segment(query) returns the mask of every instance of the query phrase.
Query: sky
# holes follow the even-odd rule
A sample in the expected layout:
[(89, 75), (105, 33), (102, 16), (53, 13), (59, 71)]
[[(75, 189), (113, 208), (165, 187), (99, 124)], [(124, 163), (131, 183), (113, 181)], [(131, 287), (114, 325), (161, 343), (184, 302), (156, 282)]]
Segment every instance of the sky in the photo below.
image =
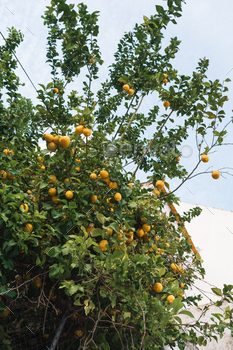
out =
[[(171, 37), (177, 36), (181, 41), (180, 49), (173, 64), (180, 74), (191, 75), (197, 66), (198, 59), (205, 57), (211, 61), (207, 74), (209, 79), (218, 79), (222, 81), (227, 78), (233, 79), (233, 24), (232, 20), (233, 2), (229, 0), (187, 0), (183, 8), (183, 14), (176, 25), (170, 25), (165, 32), (165, 38), (164, 42), (166, 45)], [(24, 35), (24, 41), (17, 51), (17, 56), (35, 85), (49, 83), (50, 67), (45, 63), (46, 57), (46, 43), (47, 29), (43, 25), (42, 15), (46, 7), (50, 4), (50, 0), (1, 0), (0, 6), (1, 20), (0, 29), (5, 36), (7, 32), (7, 27), (14, 27), (21, 30)], [(107, 78), (108, 66), (112, 63), (114, 53), (117, 48), (117, 43), (124, 33), (133, 29), (135, 23), (143, 23), (143, 15), (149, 16), (155, 13), (155, 4), (166, 6), (166, 2), (161, 0), (120, 0), (116, 1), (102, 0), (85, 0), (90, 12), (100, 10), (99, 23), (100, 28), (99, 43), (104, 63), (100, 70), (100, 80), (96, 82), (94, 88), (98, 88), (99, 81), (103, 81)], [(217, 180), (212, 179), (211, 174), (202, 174), (184, 183), (176, 193), (181, 201), (233, 211), (232, 193), (233, 189), (233, 177), (226, 174)], [(232, 170), (227, 169), (233, 174), (232, 144), (217, 149), (217, 153), (210, 154), (210, 160), (208, 164), (202, 163), (198, 172), (204, 172), (207, 168), (211, 170), (218, 170), (224, 167), (232, 168)], [(194, 133), (190, 133), (190, 137), (182, 146), (182, 155), (180, 163), (191, 171), (198, 161), (196, 149)], [(17, 72), (21, 80), (25, 85), (21, 91), (24, 96), (29, 97), (36, 103), (36, 93), (20, 67)], [(228, 94), (229, 100), (225, 107), (227, 121), (231, 120), (233, 107), (232, 88), (232, 82), (227, 84), (229, 90)], [(228, 135), (225, 142), (232, 143), (233, 128), (232, 123), (228, 129)], [(169, 182), (172, 191), (180, 184), (180, 180), (175, 179)], [(147, 106), (153, 106), (155, 101), (152, 96), (146, 100)], [(142, 181), (147, 181), (145, 174), (141, 171), (137, 176)], [(81, 90), (81, 84), (76, 80), (74, 89)], [(145, 106), (142, 106), (139, 112), (146, 112)], [(149, 130), (144, 136), (151, 137)], [(67, 2), (78, 4), (77, 0)], [(0, 37), (0, 46), (4, 43)]]

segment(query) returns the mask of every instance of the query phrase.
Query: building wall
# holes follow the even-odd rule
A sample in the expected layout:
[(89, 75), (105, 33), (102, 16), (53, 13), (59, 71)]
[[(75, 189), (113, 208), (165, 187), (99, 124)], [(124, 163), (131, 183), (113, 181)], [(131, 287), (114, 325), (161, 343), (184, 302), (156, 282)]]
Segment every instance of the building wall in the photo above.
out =
[[(185, 226), (196, 248), (199, 252), (203, 261), (203, 266), (206, 271), (205, 279), (197, 280), (193, 289), (186, 292), (186, 295), (202, 294), (203, 298), (198, 307), (194, 307), (187, 309), (192, 312), (195, 318), (198, 319), (204, 307), (212, 301), (216, 301), (221, 299), (210, 290), (214, 287), (223, 288), (224, 284), (233, 284), (233, 274), (230, 269), (233, 265), (233, 212), (199, 205), (202, 210), (201, 215), (190, 222), (185, 224)], [(217, 342), (214, 340), (208, 343), (206, 347), (199, 346), (195, 347), (188, 343), (185, 350), (228, 350), (233, 349), (233, 338), (229, 330), (226, 330), (222, 339)], [(212, 305), (203, 317), (203, 321), (212, 322), (210, 319), (212, 313), (223, 313), (228, 304), (224, 302), (221, 308)], [(182, 202), (176, 208), (177, 212), (181, 214), (198, 205)], [(182, 315), (182, 319), (184, 323), (193, 321), (190, 317)], [(166, 350), (171, 349), (167, 346)], [(178, 350), (177, 346), (174, 350)]]

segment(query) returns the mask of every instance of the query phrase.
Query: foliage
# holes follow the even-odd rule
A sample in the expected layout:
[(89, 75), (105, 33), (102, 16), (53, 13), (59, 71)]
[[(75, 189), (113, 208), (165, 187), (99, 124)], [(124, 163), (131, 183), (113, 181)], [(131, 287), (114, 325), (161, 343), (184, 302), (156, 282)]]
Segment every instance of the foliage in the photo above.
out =
[[(135, 27), (132, 32), (125, 34), (119, 43), (114, 62), (109, 68), (109, 79), (102, 83), (95, 100), (91, 82), (98, 77), (99, 65), (103, 64), (97, 41), (98, 29), (98, 12), (89, 13), (82, 2), (76, 10), (64, 0), (54, 0), (47, 8), (43, 17), (48, 29), (47, 61), (51, 67), (52, 81), (38, 89), (38, 102), (37, 106), (17, 92), (20, 83), (14, 72), (18, 64), (12, 55), (22, 38), (21, 33), (11, 28), (5, 45), (1, 47), (0, 88), (5, 89), (8, 96), (5, 107), (2, 99), (0, 107), (1, 123), (0, 250), (1, 269), (0, 274), (0, 311), (14, 309), (17, 317), (21, 317), (16, 305), (21, 302), (26, 311), (33, 305), (43, 313), (44, 325), (48, 314), (54, 317), (54, 333), (64, 315), (68, 331), (62, 333), (71, 348), (94, 349), (160, 349), (169, 344), (184, 349), (186, 341), (205, 346), (207, 340), (223, 334), (225, 327), (231, 327), (232, 310), (228, 307), (226, 315), (216, 314), (217, 321), (210, 324), (197, 319), (183, 330), (181, 314), (195, 318), (186, 308), (200, 301), (202, 296), (184, 297), (184, 290), (195, 284), (195, 280), (204, 276), (200, 255), (193, 253), (189, 238), (185, 235), (184, 224), (201, 213), (198, 207), (180, 216), (173, 213), (166, 215), (163, 208), (168, 204), (177, 203), (179, 199), (171, 192), (154, 193), (157, 180), (163, 180), (169, 191), (168, 179), (179, 177), (183, 183), (191, 176), (177, 160), (179, 154), (178, 147), (194, 128), (197, 135), (199, 156), (221, 143), (226, 129), (218, 130), (224, 118), (223, 104), (228, 99), (219, 80), (207, 80), (208, 59), (201, 59), (191, 77), (179, 74), (171, 64), (180, 43), (177, 38), (172, 38), (168, 47), (162, 50), (163, 30), (181, 16), (181, 1), (167, 1), (168, 9), (156, 5), (156, 14), (150, 18), (144, 17), (144, 23)], [(164, 111), (159, 103), (145, 114), (137, 112), (141, 103), (153, 92), (160, 102), (169, 101), (170, 107)], [(83, 95), (74, 90), (67, 96), (65, 87), (77, 78), (82, 70), (87, 71), (86, 79), (83, 83)], [(152, 171), (149, 188), (143, 187), (136, 178), (137, 169)], [(221, 297), (218, 306), (224, 301), (232, 302), (232, 286), (225, 286), (223, 291), (216, 288), (212, 291)], [(49, 127), (52, 135), (47, 147), (54, 143), (55, 150), (41, 149), (38, 141)], [(88, 137), (73, 131), (79, 124), (92, 131), (92, 135)], [(143, 136), (151, 125), (155, 131), (151, 141)], [(203, 142), (207, 134), (213, 136), (212, 143), (203, 150)], [(124, 170), (126, 162), (133, 162), (134, 172)], [(156, 292), (153, 287), (155, 283), (162, 283), (162, 292)], [(124, 84), (133, 89), (132, 95), (121, 89)], [(58, 140), (62, 136), (70, 136), (63, 143)], [(55, 187), (55, 198), (47, 192)], [(3, 329), (5, 342), (9, 340), (7, 331)], [(124, 116), (119, 113), (119, 107), (126, 109)], [(51, 175), (56, 175), (55, 182), (51, 183)], [(175, 299), (171, 303), (168, 295), (173, 295)], [(108, 176), (100, 175), (104, 169)], [(94, 172), (96, 179), (90, 177)]]

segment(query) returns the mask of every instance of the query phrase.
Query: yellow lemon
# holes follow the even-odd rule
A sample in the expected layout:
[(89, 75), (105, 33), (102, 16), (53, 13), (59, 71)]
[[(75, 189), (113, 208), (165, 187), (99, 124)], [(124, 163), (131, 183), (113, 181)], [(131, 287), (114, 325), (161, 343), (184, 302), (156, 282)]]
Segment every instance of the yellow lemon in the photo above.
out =
[(155, 292), (159, 292), (158, 293), (162, 291), (163, 289), (163, 287), (161, 283), (155, 283), (153, 289), (154, 287)]
[(102, 240), (99, 244), (100, 247), (103, 252), (106, 251), (107, 251), (106, 245), (108, 245), (108, 241), (106, 240)]

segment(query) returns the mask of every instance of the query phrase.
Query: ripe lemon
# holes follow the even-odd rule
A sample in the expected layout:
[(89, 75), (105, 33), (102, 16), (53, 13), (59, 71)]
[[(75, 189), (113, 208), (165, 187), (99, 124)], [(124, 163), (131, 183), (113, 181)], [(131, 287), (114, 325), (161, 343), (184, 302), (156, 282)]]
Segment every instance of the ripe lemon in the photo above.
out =
[(107, 310), (110, 315), (114, 315), (116, 312), (113, 308), (112, 310), (109, 306), (108, 310)]
[(13, 150), (5, 149), (4, 148), (3, 153), (5, 153), (7, 155), (12, 154), (10, 155), (14, 155), (14, 154)]
[(21, 208), (23, 208), (27, 213), (29, 209), (28, 204), (24, 203), (25, 204), (21, 204), (20, 207)]
[(142, 226), (142, 228), (144, 231), (145, 232), (149, 232), (151, 228), (149, 225), (145, 224)]
[(67, 199), (71, 199), (73, 196), (73, 192), (71, 191), (67, 191), (65, 194), (65, 195)]
[(209, 161), (209, 157), (205, 154), (204, 153), (201, 157), (201, 161), (205, 163), (207, 163)]
[(56, 144), (53, 142), (49, 142), (47, 146), (47, 149), (53, 152), (57, 149), (57, 144)]
[(142, 223), (146, 223), (147, 219), (146, 217), (142, 217), (141, 220)]
[(91, 195), (91, 202), (94, 203), (97, 201), (97, 196), (95, 195)]
[(108, 232), (110, 235), (111, 237), (113, 233), (113, 229), (111, 228), (107, 228), (109, 229), (105, 229), (105, 232)]
[(33, 193), (29, 190), (27, 190), (27, 193), (29, 194)]
[(133, 241), (134, 235), (132, 231), (132, 234), (127, 236), (128, 240), (127, 238), (127, 243), (131, 243)]
[(132, 189), (133, 187), (132, 183), (129, 183), (128, 186), (129, 187)]
[(28, 280), (30, 278), (31, 274), (31, 272), (29, 272), (23, 275), (24, 280)]
[(36, 277), (33, 281), (33, 283), (35, 283), (36, 284), (39, 289), (41, 285), (41, 278), (40, 277)]
[(95, 64), (95, 60), (91, 58), (90, 58), (89, 62), (93, 64), (94, 62)]
[(89, 224), (87, 228), (86, 229), (87, 232), (89, 233), (95, 229), (94, 225), (93, 224)]
[(59, 144), (59, 140), (60, 136), (59, 135), (55, 135), (53, 138), (53, 141), (55, 144)]
[(65, 151), (68, 147), (70, 143), (70, 137), (68, 136), (62, 136), (59, 140), (59, 142), (63, 147), (63, 148)]
[(94, 173), (93, 173), (91, 174), (90, 175), (90, 179), (95, 180), (97, 177), (98, 176)]
[(163, 289), (163, 287), (161, 283), (155, 283), (153, 289), (154, 287), (155, 292), (156, 292), (160, 293)]
[(54, 293), (53, 291), (52, 293), (52, 289), (51, 291), (50, 289), (49, 296), (51, 300), (55, 300), (57, 297)]
[(10, 309), (7, 308), (7, 309), (3, 311), (0, 315), (1, 318), (6, 318), (10, 313)]
[(79, 159), (74, 160), (79, 163), (81, 163), (81, 160)]
[(183, 297), (183, 293), (180, 293), (179, 296), (182, 297)]
[(160, 192), (156, 189), (155, 188), (152, 192), (158, 196), (160, 195)]
[(165, 80), (167, 78), (167, 74), (163, 74)]
[(50, 175), (49, 177), (52, 179), (47, 183), (51, 183), (52, 184), (56, 182), (56, 180), (57, 180), (55, 175)]
[(178, 157), (176, 157), (176, 161), (179, 162), (180, 160), (180, 158)]
[(58, 199), (61, 197), (58, 196), (52, 196), (52, 198), (51, 198), (54, 204), (58, 204), (59, 203)]
[(14, 180), (17, 178), (13, 176), (9, 173), (7, 173), (7, 178), (10, 180)]
[(130, 88), (128, 84), (124, 84), (122, 88), (124, 91), (129, 91)]
[(115, 182), (110, 182), (109, 184), (109, 188), (116, 189), (117, 189), (117, 183)]
[(52, 142), (53, 140), (53, 136), (50, 134), (44, 134), (44, 139), (48, 142)]
[(56, 188), (51, 188), (48, 190), (48, 194), (51, 196), (55, 196), (57, 192)]
[(108, 241), (106, 240), (102, 240), (99, 244), (100, 247), (103, 252), (106, 251), (107, 251), (106, 245), (108, 245)]
[(109, 177), (102, 180), (105, 181), (107, 185), (109, 185), (111, 181), (110, 181)]
[(184, 288), (184, 283), (182, 281), (180, 286), (183, 290)]
[(54, 93), (58, 94), (57, 93), (59, 92), (58, 88), (54, 88)]
[(3, 169), (2, 171), (1, 169), (0, 174), (2, 174), (2, 179), (6, 179), (7, 177), (7, 171), (6, 173)]
[(24, 232), (27, 233), (31, 233), (33, 229), (33, 228), (32, 224), (28, 223), (23, 229)]
[(80, 125), (76, 127), (75, 132), (76, 134), (81, 135), (83, 133), (84, 127), (83, 125)]
[(219, 171), (215, 170), (212, 172), (212, 176), (214, 179), (218, 179), (220, 175)]
[(178, 265), (176, 268), (176, 272), (179, 274), (183, 274), (184, 272), (184, 268), (182, 266)]
[(80, 167), (76, 167), (74, 168), (78, 171), (80, 171)]
[(91, 129), (87, 128), (84, 128), (83, 130), (83, 134), (87, 137), (89, 137), (90, 136), (92, 132)]
[(168, 80), (165, 78), (164, 80), (163, 78), (163, 83), (166, 84), (167, 84)]
[(46, 166), (42, 165), (39, 167), (43, 170), (46, 168), (44, 167)]
[(120, 201), (122, 198), (121, 194), (120, 193), (116, 193), (114, 196), (114, 198), (116, 201)]
[(138, 237), (142, 237), (145, 233), (143, 229), (137, 229), (136, 233)]
[(44, 162), (43, 161), (41, 157), (37, 157), (37, 161), (40, 163)]
[(170, 102), (169, 101), (165, 101), (163, 104), (165, 108), (168, 108), (170, 106)]
[(128, 92), (128, 93), (131, 97), (134, 93), (134, 90), (133, 89), (129, 89)]
[(65, 181), (66, 182), (70, 183), (70, 180), (68, 178), (64, 180), (63, 182), (65, 185)]
[(77, 339), (82, 337), (84, 333), (82, 330), (76, 330), (74, 333), (75, 338)]
[(155, 185), (158, 190), (162, 190), (164, 187), (164, 182), (162, 180), (158, 180)]
[(102, 170), (100, 172), (100, 177), (103, 179), (105, 179), (109, 177), (109, 173), (107, 172), (108, 171)]
[(175, 299), (176, 298), (172, 295), (169, 295), (167, 298), (167, 302), (170, 304), (172, 304)]
[(177, 265), (173, 263), (169, 266), (175, 271), (177, 270)]

